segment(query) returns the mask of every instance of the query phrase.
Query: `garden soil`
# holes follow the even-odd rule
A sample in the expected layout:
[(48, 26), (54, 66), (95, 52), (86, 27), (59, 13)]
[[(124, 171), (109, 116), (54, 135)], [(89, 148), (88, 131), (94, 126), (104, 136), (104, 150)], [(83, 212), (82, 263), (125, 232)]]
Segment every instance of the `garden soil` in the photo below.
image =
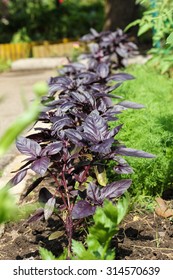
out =
[[(173, 260), (173, 219), (167, 219), (157, 216), (154, 212), (150, 212), (138, 209), (138, 210), (130, 212), (119, 227), (119, 231), (112, 241), (111, 247), (116, 253), (116, 259), (123, 260)], [(60, 231), (64, 230), (62, 224), (55, 214), (47, 221), (41, 220), (36, 222), (28, 223), (26, 219), (19, 222), (11, 222), (5, 226), (5, 231), (0, 240), (0, 260), (36, 260), (40, 259), (39, 251), (39, 247), (43, 247), (51, 251), (55, 256), (59, 256), (63, 252), (63, 248), (67, 246), (67, 239), (65, 234), (58, 239), (53, 240), (49, 240), (50, 234), (58, 230)], [(50, 182), (49, 181), (39, 186), (39, 190), (34, 190), (25, 200), (23, 203), (34, 203), (38, 198), (38, 192), (41, 187), (50, 187)], [(75, 229), (75, 233), (73, 237), (75, 240), (84, 241), (86, 232), (85, 233), (80, 226)]]

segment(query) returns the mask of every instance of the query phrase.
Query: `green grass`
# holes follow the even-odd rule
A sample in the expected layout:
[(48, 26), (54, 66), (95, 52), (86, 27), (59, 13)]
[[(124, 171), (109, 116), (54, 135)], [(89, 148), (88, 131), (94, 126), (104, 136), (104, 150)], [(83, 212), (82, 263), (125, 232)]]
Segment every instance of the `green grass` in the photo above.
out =
[[(124, 143), (127, 147), (142, 150), (156, 155), (156, 159), (145, 159), (126, 157), (126, 159), (133, 168), (135, 174), (129, 175), (123, 175), (124, 178), (132, 178), (133, 182), (131, 189), (132, 194), (145, 195), (154, 195), (161, 194), (164, 190), (173, 186), (173, 80), (169, 79), (166, 75), (162, 75), (152, 68), (145, 65), (143, 66), (138, 65), (128, 67), (125, 72), (132, 74), (137, 78), (131, 81), (127, 81), (119, 88), (115, 92), (115, 94), (123, 96), (127, 100), (136, 102), (145, 105), (145, 109), (135, 110), (129, 109), (123, 112), (119, 117), (120, 123), (124, 123), (123, 127), (117, 137), (120, 142)], [(111, 180), (119, 177), (112, 170), (113, 162), (108, 170), (108, 175)], [(110, 125), (115, 127), (115, 123)]]

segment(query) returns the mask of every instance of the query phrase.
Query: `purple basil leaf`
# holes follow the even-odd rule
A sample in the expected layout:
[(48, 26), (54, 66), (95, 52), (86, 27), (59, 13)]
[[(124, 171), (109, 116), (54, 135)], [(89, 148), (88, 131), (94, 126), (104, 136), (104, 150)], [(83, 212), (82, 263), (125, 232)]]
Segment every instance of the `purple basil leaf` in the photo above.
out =
[(134, 79), (134, 76), (131, 75), (126, 73), (117, 73), (119, 74), (115, 74), (108, 77), (107, 80), (108, 81), (112, 80), (117, 81), (123, 81), (130, 80)]
[(117, 165), (117, 166), (113, 168), (116, 173), (119, 174), (129, 174), (133, 173), (133, 169), (127, 164), (123, 164), (125, 165)]
[(123, 46), (119, 47), (116, 47), (116, 51), (118, 55), (124, 58), (128, 58), (128, 53), (127, 49), (123, 48)]
[(26, 155), (33, 156), (34, 158), (40, 155), (41, 151), (41, 148), (39, 144), (33, 140), (31, 140), (27, 138), (21, 136), (17, 139), (16, 144), (16, 146), (18, 150), (22, 153)]
[(41, 156), (54, 155), (60, 152), (63, 146), (62, 142), (60, 141), (58, 141), (47, 145), (44, 149), (41, 154)]
[(116, 151), (116, 153), (124, 156), (142, 157), (143, 158), (155, 158), (155, 155), (145, 152), (141, 150), (131, 149), (132, 148), (119, 147)]
[(87, 189), (87, 198), (91, 201), (96, 204), (99, 200), (100, 198), (101, 193), (100, 192), (101, 188), (95, 185), (97, 184), (93, 183), (89, 183), (89, 187)]
[(83, 36), (80, 38), (80, 41), (87, 42), (92, 41), (94, 38), (95, 37), (91, 34), (87, 34)]
[(72, 211), (72, 215), (73, 219), (79, 219), (87, 217), (94, 214), (95, 212), (96, 207), (91, 205), (90, 203), (84, 200), (81, 200), (77, 202), (74, 206)]
[(64, 130), (64, 131), (69, 140), (76, 145), (80, 146), (84, 146), (83, 145), (82, 141), (83, 139), (81, 135), (81, 133), (74, 129), (68, 129)]
[(106, 139), (108, 139), (115, 136), (117, 133), (118, 135), (118, 133), (122, 127), (124, 125), (120, 125), (116, 127), (109, 131), (106, 136)]
[(53, 196), (49, 191), (47, 188), (44, 187), (40, 189), (39, 194), (39, 201), (40, 203), (44, 203), (45, 204), (49, 199), (53, 197)]
[(107, 154), (111, 151), (111, 147), (114, 141), (114, 138), (109, 138), (98, 144), (94, 145), (91, 146), (90, 149), (91, 150), (95, 152), (101, 153), (103, 154)]
[(95, 37), (99, 37), (99, 33), (93, 28), (90, 28), (90, 30), (91, 34)]
[(107, 185), (107, 186), (102, 188), (101, 191), (101, 197), (99, 197), (103, 200), (102, 201), (105, 199), (111, 199), (121, 196), (130, 186), (132, 182), (133, 181), (129, 179), (126, 179), (122, 180), (115, 182), (112, 183)]
[(51, 131), (58, 131), (65, 127), (66, 126), (72, 126), (73, 122), (69, 117), (59, 116), (61, 117), (56, 117), (56, 120), (55, 120), (51, 129), (53, 130)]
[(44, 175), (47, 170), (48, 167), (50, 162), (50, 159), (46, 157), (42, 157), (38, 159), (33, 162), (31, 166), (31, 169), (37, 173), (38, 174), (42, 176)]
[(93, 53), (93, 54), (98, 52), (99, 50), (99, 45), (96, 43), (90, 43), (89, 46), (90, 52)]
[(29, 223), (41, 220), (43, 217), (44, 219), (44, 209), (42, 208), (38, 209), (27, 221)]
[[(116, 89), (123, 84), (121, 83), (123, 82), (118, 82), (120, 83), (116, 83), (115, 85), (111, 86), (109, 86), (107, 87), (105, 92), (107, 93), (111, 92)], [(118, 97), (113, 95), (111, 97), (118, 98), (122, 98), (123, 97), (119, 96)]]
[(27, 173), (27, 169), (25, 169), (20, 171), (7, 183), (10, 184), (12, 186), (14, 186), (21, 182), (26, 175)]
[(123, 101), (117, 104), (126, 108), (139, 109), (146, 107), (144, 105), (129, 101)]
[(84, 124), (83, 125), (84, 132), (85, 138), (94, 143), (97, 143), (103, 140), (104, 140), (104, 136), (106, 135), (108, 128), (106, 121), (100, 116), (98, 111), (96, 110), (95, 110), (91, 112), (86, 119)]
[(57, 200), (53, 197), (51, 197), (46, 203), (44, 209), (44, 214), (45, 220), (49, 220), (48, 219), (52, 214), (53, 213), (56, 201)]
[(97, 67), (96, 71), (97, 75), (103, 79), (107, 77), (109, 73), (109, 68), (108, 64), (104, 63), (100, 63)]
[(24, 193), (22, 195), (22, 199), (23, 199), (32, 191), (42, 182), (45, 177), (39, 177), (41, 178), (37, 178), (32, 184), (28, 186)]
[(95, 73), (89, 72), (82, 72), (84, 73), (80, 73), (77, 77), (77, 81), (81, 82), (80, 83), (80, 84), (87, 85), (92, 83), (96, 81), (97, 79), (97, 77)]

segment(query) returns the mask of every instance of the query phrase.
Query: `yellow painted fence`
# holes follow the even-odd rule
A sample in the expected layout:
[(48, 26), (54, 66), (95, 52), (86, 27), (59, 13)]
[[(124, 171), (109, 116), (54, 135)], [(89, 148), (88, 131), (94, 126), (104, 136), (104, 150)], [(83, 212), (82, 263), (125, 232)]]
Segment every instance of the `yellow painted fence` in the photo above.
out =
[(9, 59), (13, 61), (22, 58), (35, 57), (39, 58), (44, 57), (67, 56), (71, 56), (74, 50), (74, 49), (78, 47), (77, 42), (69, 42), (65, 39), (63, 43), (52, 44), (46, 41), (41, 44), (35, 43), (37, 42), (25, 43), (16, 43), (4, 44), (0, 44), (0, 59), (4, 59), (5, 60)]

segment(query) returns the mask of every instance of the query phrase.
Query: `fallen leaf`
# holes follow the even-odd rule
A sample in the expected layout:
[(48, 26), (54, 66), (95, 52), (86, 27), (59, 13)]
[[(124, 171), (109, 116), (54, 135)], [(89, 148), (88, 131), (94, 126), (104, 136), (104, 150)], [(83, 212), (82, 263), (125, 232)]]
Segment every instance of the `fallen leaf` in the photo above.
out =
[(155, 208), (155, 213), (159, 216), (166, 218), (173, 216), (173, 209), (169, 208), (168, 207), (168, 206), (164, 200), (162, 198), (158, 197), (155, 199), (157, 203), (157, 206)]
[(63, 231), (56, 231), (54, 232), (50, 235), (48, 239), (51, 240), (57, 239), (61, 237), (63, 235), (64, 235), (65, 232)]

